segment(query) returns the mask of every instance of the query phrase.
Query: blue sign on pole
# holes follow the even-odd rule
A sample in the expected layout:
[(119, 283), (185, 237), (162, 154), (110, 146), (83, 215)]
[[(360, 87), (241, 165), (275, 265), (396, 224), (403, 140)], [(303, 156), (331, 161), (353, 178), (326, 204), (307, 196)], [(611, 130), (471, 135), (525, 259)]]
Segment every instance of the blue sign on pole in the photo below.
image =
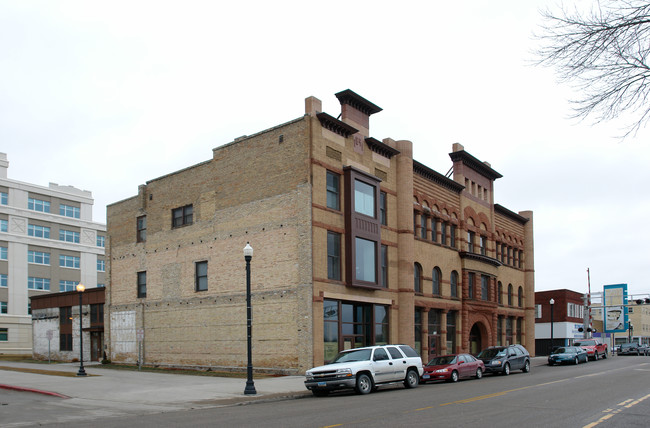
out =
[(606, 333), (626, 332), (628, 329), (628, 309), (626, 305), (628, 299), (627, 284), (604, 285), (603, 300), (604, 328)]

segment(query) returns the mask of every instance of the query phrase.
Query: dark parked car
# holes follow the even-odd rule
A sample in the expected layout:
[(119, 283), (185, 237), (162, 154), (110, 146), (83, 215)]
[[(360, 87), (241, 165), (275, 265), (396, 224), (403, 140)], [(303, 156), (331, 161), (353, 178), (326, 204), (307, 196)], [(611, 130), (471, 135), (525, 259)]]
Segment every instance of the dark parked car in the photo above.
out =
[(650, 354), (650, 350), (647, 345), (634, 342), (630, 342), (632, 343), (627, 343), (621, 344), (620, 349), (618, 352), (619, 355), (646, 355), (646, 356)]
[(580, 362), (588, 362), (588, 354), (586, 350), (580, 347), (574, 346), (568, 346), (566, 347), (559, 347), (554, 349), (548, 358), (548, 364), (550, 365), (566, 363), (571, 363), (576, 365)]
[(451, 382), (456, 382), (461, 378), (474, 377), (481, 380), (484, 370), (484, 363), (473, 356), (469, 354), (455, 354), (435, 357), (424, 367), (424, 373), (421, 378), (421, 383), (434, 380), (445, 380)]
[(525, 373), (530, 372), (530, 358), (529, 353), (522, 345), (510, 345), (508, 346), (496, 346), (485, 349), (478, 354), (477, 358), (483, 361), (486, 373), (501, 373), (505, 375), (510, 374), (511, 370), (521, 370)]

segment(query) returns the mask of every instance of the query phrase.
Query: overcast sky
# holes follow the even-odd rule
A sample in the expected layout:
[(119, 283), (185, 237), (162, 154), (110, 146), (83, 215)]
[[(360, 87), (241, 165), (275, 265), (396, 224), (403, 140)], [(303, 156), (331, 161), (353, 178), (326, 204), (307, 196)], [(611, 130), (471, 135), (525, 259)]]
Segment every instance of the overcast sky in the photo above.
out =
[(571, 88), (557, 83), (553, 70), (531, 66), (542, 7), (553, 6), (555, 1), (534, 0), (441, 2), (427, 1), (193, 1), (180, 2), (150, 1), (0, 1), (0, 151), (9, 154), (8, 178), (46, 186), (50, 181), (92, 191), (95, 200), (94, 221), (105, 222), (106, 205), (136, 195), (138, 184), (211, 158), (213, 148), (304, 115), (304, 99), (311, 95), (323, 100), (323, 110), (336, 117), (341, 109), (334, 93), (349, 88), (385, 110), (371, 117), (371, 137), (412, 140), (415, 159), (445, 175), (452, 165), (448, 155), (455, 141), (503, 175), (495, 184), (495, 200), (513, 211), (534, 210), (536, 290), (566, 288), (582, 292), (587, 290), (587, 267), (591, 270), (592, 291), (601, 291), (604, 284), (628, 283), (631, 293), (650, 293), (646, 272), (650, 263), (650, 247), (643, 236), (650, 207), (650, 132), (644, 128), (634, 137), (620, 140), (622, 123), (595, 124), (569, 119)]

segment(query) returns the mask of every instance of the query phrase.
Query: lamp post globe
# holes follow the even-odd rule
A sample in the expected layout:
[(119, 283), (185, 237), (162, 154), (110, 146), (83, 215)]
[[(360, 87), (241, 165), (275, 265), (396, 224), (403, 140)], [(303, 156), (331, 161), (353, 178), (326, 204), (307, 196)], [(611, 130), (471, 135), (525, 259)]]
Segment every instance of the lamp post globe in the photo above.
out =
[(85, 286), (79, 282), (76, 287), (76, 291), (78, 292), (79, 298), (79, 332), (80, 354), (79, 358), (80, 362), (79, 372), (78, 370), (77, 376), (85, 376), (87, 375), (84, 368), (83, 363), (83, 336), (82, 334), (83, 330), (82, 297), (85, 290)]
[(253, 255), (253, 249), (248, 242), (247, 243), (243, 250), (246, 263), (246, 294), (247, 316), (247, 379), (244, 394), (249, 395), (256, 394), (253, 378), (252, 353), (252, 319), (251, 296), (251, 270), (250, 265)]

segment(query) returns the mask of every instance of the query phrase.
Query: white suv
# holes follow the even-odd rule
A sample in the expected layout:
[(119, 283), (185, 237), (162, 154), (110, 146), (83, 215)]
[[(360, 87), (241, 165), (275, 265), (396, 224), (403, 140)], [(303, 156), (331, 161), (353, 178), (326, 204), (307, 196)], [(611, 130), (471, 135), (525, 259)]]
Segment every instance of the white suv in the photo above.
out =
[(307, 371), (305, 385), (315, 396), (323, 396), (334, 390), (343, 389), (353, 389), (360, 394), (369, 394), (377, 385), (401, 382), (408, 388), (414, 388), (418, 386), (419, 380), (423, 373), (423, 367), (421, 358), (414, 349), (407, 345), (382, 345), (351, 349), (340, 352), (330, 364), (313, 368)]

